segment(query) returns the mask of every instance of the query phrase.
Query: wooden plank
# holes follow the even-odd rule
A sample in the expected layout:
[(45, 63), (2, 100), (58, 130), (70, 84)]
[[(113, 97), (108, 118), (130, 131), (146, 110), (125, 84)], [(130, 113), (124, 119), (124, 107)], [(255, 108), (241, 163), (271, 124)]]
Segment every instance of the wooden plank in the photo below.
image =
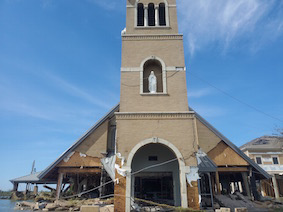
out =
[(246, 172), (242, 172), (241, 174), (242, 176), (245, 188), (245, 190), (247, 194), (248, 197), (251, 198), (251, 194), (249, 185), (248, 180), (248, 176)]
[(217, 168), (218, 172), (248, 172), (248, 167), (219, 167)]
[(226, 144), (224, 142), (220, 142), (217, 146), (207, 153), (208, 156), (214, 161), (217, 166), (227, 166), (225, 165), (232, 166), (247, 166), (249, 165), (247, 161), (245, 160), (231, 148)]
[(58, 201), (60, 197), (61, 189), (63, 178), (63, 173), (59, 173), (58, 175), (58, 179), (56, 191), (56, 201)]
[(59, 168), (58, 172), (61, 173), (100, 173), (101, 171), (101, 169), (99, 168), (84, 168), (80, 169), (82, 168), (65, 167), (60, 167), (62, 168)]
[(66, 163), (63, 159), (57, 166), (58, 167), (81, 167), (81, 166), (85, 167), (89, 166), (90, 167), (96, 166), (100, 167), (101, 165), (101, 163), (100, 158), (91, 157), (86, 155), (80, 154), (79, 152), (75, 152)]
[(215, 178), (217, 189), (217, 194), (220, 195), (221, 193), (220, 184), (219, 177), (219, 173), (217, 172), (216, 171)]

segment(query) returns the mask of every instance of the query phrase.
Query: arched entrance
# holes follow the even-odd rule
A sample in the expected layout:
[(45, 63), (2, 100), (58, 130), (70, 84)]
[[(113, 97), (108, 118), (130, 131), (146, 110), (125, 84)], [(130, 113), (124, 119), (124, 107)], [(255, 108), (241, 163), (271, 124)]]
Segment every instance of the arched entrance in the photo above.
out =
[[(130, 173), (132, 173), (126, 176), (126, 207), (124, 211), (129, 212), (131, 207), (131, 203), (133, 202), (134, 192), (135, 192), (134, 185), (135, 185), (134, 180), (134, 176), (131, 175), (135, 173), (130, 169), (133, 167), (132, 164), (134, 158), (137, 152), (143, 147), (149, 144), (159, 144), (164, 146), (155, 146), (158, 147), (165, 147), (172, 152), (177, 159), (177, 164), (179, 171), (179, 181), (178, 183), (180, 187), (180, 197), (181, 205), (183, 208), (187, 208), (188, 206), (186, 178), (184, 174), (189, 173), (190, 167), (186, 166), (185, 167), (184, 159), (182, 155), (178, 149), (171, 143), (163, 139), (155, 137), (153, 137), (140, 142), (131, 150), (129, 154), (127, 159), (127, 163), (122, 167), (126, 170)], [(179, 193), (178, 195), (177, 192), (174, 197), (174, 201), (176, 200), (177, 205), (179, 205), (178, 198)], [(174, 190), (178, 190), (176, 185)]]
[(173, 151), (166, 146), (162, 144), (158, 143), (150, 143), (140, 148), (135, 154), (133, 158), (131, 166), (132, 174), (132, 197), (148, 200), (159, 203), (178, 206), (181, 206), (180, 184), (179, 165), (178, 160), (176, 156)]

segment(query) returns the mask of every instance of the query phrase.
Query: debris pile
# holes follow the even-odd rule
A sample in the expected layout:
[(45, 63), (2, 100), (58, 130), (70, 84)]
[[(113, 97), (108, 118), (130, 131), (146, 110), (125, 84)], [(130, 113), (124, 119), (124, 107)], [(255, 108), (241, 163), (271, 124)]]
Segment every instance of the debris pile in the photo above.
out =
[(99, 207), (101, 212), (102, 211), (106, 211), (110, 212), (114, 211), (113, 199), (103, 200), (101, 200), (97, 198), (98, 199), (78, 200), (67, 200), (69, 201), (62, 200), (55, 202), (49, 202), (45, 201), (39, 202), (27, 202), (29, 201), (18, 202), (16, 205), (15, 210), (23, 210), (44, 211), (80, 211), (81, 207), (85, 205), (94, 205)]
[(283, 204), (282, 202), (271, 199), (262, 199), (262, 201), (252, 201), (247, 197), (243, 195), (239, 192), (235, 192), (234, 194), (224, 195), (215, 195), (215, 199), (218, 204), (222, 207), (230, 208), (232, 212), (233, 211), (237, 208), (246, 208), (248, 211), (259, 212), (273, 211), (273, 209), (281, 209), (283, 212)]

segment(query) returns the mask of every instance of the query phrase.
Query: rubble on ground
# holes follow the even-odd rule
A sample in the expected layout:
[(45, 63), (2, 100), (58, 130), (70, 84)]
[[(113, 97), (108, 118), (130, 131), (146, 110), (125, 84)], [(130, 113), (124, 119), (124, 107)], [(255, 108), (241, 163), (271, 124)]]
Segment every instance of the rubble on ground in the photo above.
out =
[(99, 206), (101, 212), (110, 212), (114, 211), (113, 199), (102, 200), (98, 198), (94, 199), (78, 200), (61, 200), (53, 202), (42, 201), (40, 202), (30, 202), (26, 201), (18, 202), (15, 207), (15, 210), (24, 210), (43, 211), (80, 211), (81, 206), (86, 205), (94, 205)]

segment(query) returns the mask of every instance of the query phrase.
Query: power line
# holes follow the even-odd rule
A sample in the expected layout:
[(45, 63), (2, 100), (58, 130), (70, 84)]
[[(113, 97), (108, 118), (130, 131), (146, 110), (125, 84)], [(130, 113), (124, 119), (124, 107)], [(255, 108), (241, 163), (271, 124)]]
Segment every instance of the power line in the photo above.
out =
[(283, 120), (280, 119), (265, 112), (245, 102), (233, 96), (227, 92), (219, 88), (205, 80), (191, 72), (192, 71), (187, 72), (196, 78), (212, 87), (222, 93), (234, 100), (254, 110), (266, 116), (268, 116), (268, 117), (278, 121), (283, 122)]
[[(101, 185), (86, 191), (82, 192), (78, 194), (73, 195), (65, 197), (61, 197), (64, 199), (67, 199), (78, 196), (79, 197), (90, 192), (97, 190), (111, 183), (116, 182), (125, 177), (122, 176), (121, 177), (114, 179), (116, 180), (111, 180)], [(130, 174), (130, 176), (134, 175), (149, 169), (164, 165), (170, 163), (171, 163), (178, 160), (177, 156), (176, 158), (160, 163), (149, 166), (148, 166), (137, 171)], [(197, 152), (194, 152), (187, 158), (183, 160), (189, 159), (194, 156), (193, 155)]]

